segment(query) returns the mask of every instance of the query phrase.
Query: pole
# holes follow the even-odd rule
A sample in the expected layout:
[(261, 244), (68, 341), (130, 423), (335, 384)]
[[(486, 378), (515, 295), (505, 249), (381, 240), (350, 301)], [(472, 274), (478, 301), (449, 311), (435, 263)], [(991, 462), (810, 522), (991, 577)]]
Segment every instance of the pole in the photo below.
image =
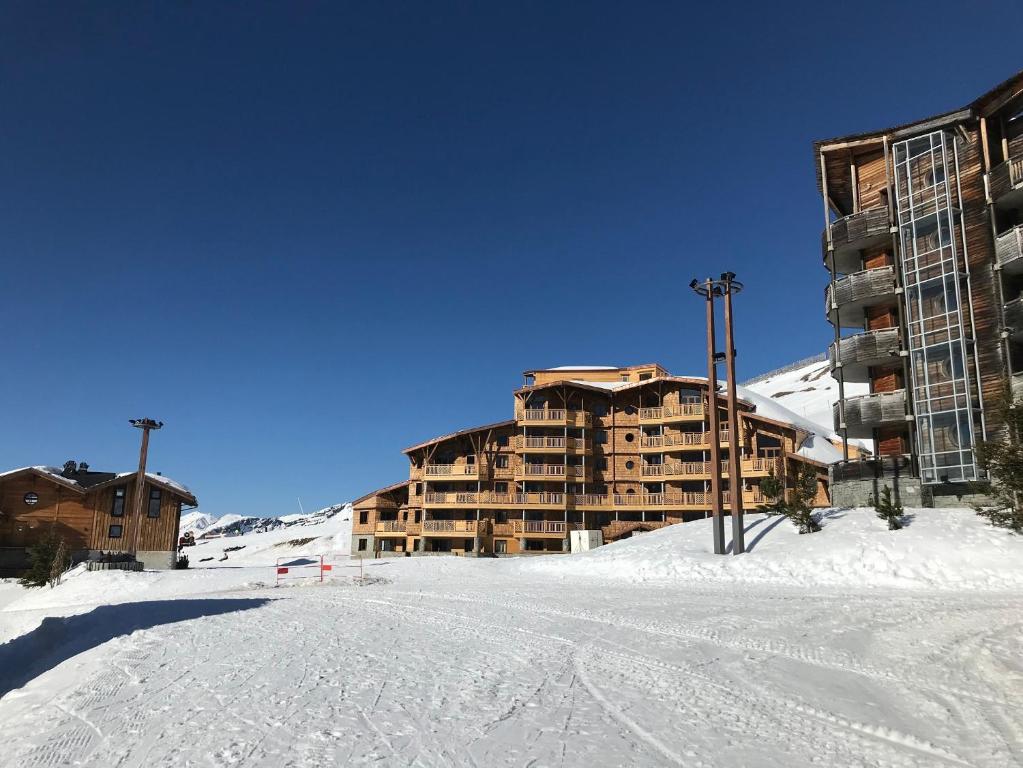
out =
[[(735, 356), (733, 329), (732, 298), (732, 275), (728, 272), (725, 276), (724, 301), (725, 340), (726, 347), (725, 354), (728, 381), (727, 386), (729, 433), (729, 479), (732, 528), (733, 556), (745, 552), (741, 468), (739, 456), (739, 428), (736, 389)], [(714, 443), (718, 442), (715, 435)]]
[(709, 277), (705, 282), (707, 319), (708, 405), (709, 428), (711, 436), (710, 447), (711, 463), (711, 503), (713, 522), (713, 542), (715, 554), (725, 554), (724, 525), (722, 510), (721, 466), (719, 436), (720, 429), (717, 402), (716, 353), (714, 304), (714, 295), (717, 288)]
[(135, 528), (133, 533), (131, 553), (135, 555), (138, 550), (142, 525), (142, 498), (145, 486), (145, 478), (150, 428), (144, 425), (141, 442), (139, 464), (136, 482), (135, 493), (133, 501), (133, 513), (132, 517)]

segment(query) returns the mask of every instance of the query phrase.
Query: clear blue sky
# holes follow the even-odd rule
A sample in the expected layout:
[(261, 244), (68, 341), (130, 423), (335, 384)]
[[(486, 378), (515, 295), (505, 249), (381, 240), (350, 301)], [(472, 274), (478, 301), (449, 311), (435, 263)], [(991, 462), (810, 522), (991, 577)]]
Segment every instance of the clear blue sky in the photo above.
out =
[(167, 422), (153, 440), (150, 466), (192, 486), (209, 513), (279, 514), (345, 500), (408, 475), (402, 447), (453, 429), (508, 418), (523, 369), (564, 364), (624, 364), (658, 361), (676, 372), (704, 374), (702, 307), (686, 287), (691, 278), (733, 269), (749, 286), (737, 303), (740, 378), (822, 351), (830, 338), (823, 316), (822, 209), (814, 188), (812, 140), (895, 124), (961, 106), (1023, 65), (1017, 48), (1023, 5), (1013, 2), (845, 3), (493, 3), (250, 3), (51, 3), (32, 0), (0, 7), (0, 335), (0, 468), (85, 458), (96, 468), (130, 470), (137, 459), (137, 433), (126, 420), (146, 415)]

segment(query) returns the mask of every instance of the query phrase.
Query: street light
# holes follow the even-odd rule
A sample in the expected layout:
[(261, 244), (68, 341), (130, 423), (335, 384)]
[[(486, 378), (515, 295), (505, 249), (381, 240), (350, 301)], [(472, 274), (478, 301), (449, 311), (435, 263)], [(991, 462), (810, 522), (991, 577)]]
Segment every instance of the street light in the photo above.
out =
[(130, 425), (143, 431), (140, 450), (139, 466), (136, 484), (133, 514), (135, 528), (132, 538), (132, 547), (131, 551), (133, 555), (137, 554), (142, 524), (142, 500), (145, 484), (145, 475), (150, 431), (162, 428), (163, 422), (150, 419), (129, 419)]
[[(738, 419), (734, 361), (735, 355), (731, 296), (744, 288), (732, 272), (724, 272), (717, 281), (709, 277), (702, 283), (694, 279), (690, 284), (691, 289), (706, 300), (707, 318), (708, 401), (711, 441), (711, 483), (714, 550), (716, 554), (725, 554), (720, 448), (720, 428), (717, 401), (717, 383), (716, 364), (723, 361), (726, 365), (727, 385), (727, 408), (729, 428), (729, 498), (732, 523), (732, 554), (736, 555), (745, 552), (741, 472)], [(725, 302), (724, 320), (726, 350), (722, 353), (716, 351), (714, 297), (723, 297)]]

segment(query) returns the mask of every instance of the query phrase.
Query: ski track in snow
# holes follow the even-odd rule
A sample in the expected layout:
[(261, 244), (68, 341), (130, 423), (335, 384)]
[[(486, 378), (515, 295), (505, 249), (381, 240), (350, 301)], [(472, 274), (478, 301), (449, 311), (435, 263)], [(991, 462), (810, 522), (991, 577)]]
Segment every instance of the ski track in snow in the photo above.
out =
[[(68, 660), (0, 700), (7, 749), (0, 764), (30, 768), (57, 766), (259, 766), (390, 765), (423, 766), (674, 766), (1023, 766), (1021, 735), (1020, 601), (1001, 593), (978, 595), (822, 594), (754, 587), (621, 587), (547, 583), (541, 578), (507, 581), (482, 572), (477, 580), (435, 577), (421, 590), (402, 580), (359, 588), (345, 581), (310, 588), (238, 590), (236, 597), (270, 597), (261, 607), (136, 630)], [(421, 561), (404, 561), (396, 566), (407, 577)]]

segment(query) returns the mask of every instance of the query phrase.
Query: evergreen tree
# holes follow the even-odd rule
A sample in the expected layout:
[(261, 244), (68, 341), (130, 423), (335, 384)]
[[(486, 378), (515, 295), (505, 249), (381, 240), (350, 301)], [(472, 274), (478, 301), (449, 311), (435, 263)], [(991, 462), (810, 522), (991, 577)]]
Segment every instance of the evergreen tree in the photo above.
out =
[(992, 410), (996, 420), (1003, 420), (1006, 426), (1006, 434), (1003, 440), (978, 443), (976, 450), (979, 466), (988, 472), (992, 480), (990, 489), (985, 489), (995, 504), (975, 506), (977, 513), (986, 518), (995, 526), (1008, 528), (1017, 533), (1023, 533), (1023, 399), (1013, 399), (1011, 387), (1007, 382), (1003, 395), (994, 404)]
[(20, 578), (19, 583), (27, 587), (40, 587), (46, 585), (49, 581), (54, 562), (60, 543), (55, 535), (50, 532), (27, 550), (30, 563), (28, 570)]
[(50, 587), (52, 588), (58, 585), (64, 572), (70, 563), (70, 559), (64, 539), (60, 538), (50, 568), (48, 582)]
[(802, 467), (788, 501), (784, 499), (784, 484), (774, 476), (773, 472), (760, 483), (761, 492), (771, 501), (766, 508), (767, 514), (781, 514), (788, 518), (799, 530), (800, 534), (819, 532), (821, 528), (816, 514), (813, 510), (812, 505), (817, 493), (817, 472), (813, 466), (807, 464)]
[(881, 492), (880, 497), (873, 504), (877, 517), (887, 522), (889, 531), (899, 530), (903, 527), (901, 519), (904, 513), (903, 507), (898, 503), (893, 501), (891, 488), (885, 485)]

